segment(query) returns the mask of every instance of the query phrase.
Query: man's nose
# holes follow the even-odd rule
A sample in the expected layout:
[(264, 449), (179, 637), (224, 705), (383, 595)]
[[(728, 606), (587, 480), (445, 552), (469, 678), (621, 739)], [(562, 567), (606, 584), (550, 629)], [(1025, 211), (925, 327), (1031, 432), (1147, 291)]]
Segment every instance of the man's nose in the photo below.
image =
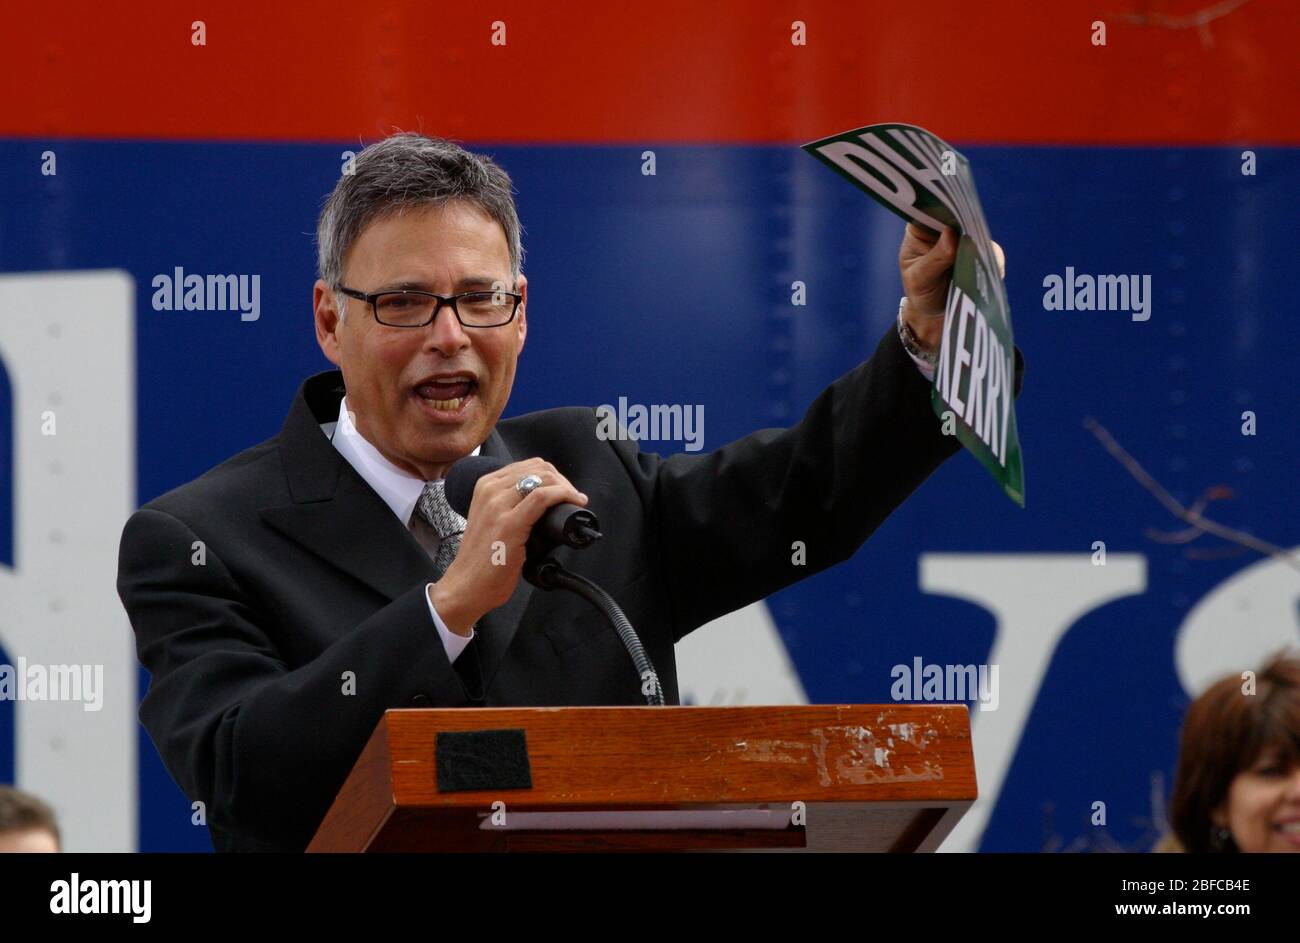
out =
[(445, 355), (451, 355), (469, 346), (470, 341), (467, 330), (461, 325), (455, 313), (450, 305), (442, 305), (431, 324), (424, 329), (427, 333), (427, 342), (430, 347), (437, 349)]

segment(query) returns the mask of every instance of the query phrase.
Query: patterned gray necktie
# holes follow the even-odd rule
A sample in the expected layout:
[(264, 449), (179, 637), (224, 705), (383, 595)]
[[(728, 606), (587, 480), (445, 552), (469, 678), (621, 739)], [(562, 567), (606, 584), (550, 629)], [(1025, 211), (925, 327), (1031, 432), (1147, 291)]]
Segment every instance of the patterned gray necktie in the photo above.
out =
[(416, 510), (420, 517), (431, 526), (440, 538), (434, 561), (435, 581), (443, 576), (458, 552), (467, 521), (451, 508), (446, 498), (444, 479), (426, 483), (423, 491), (416, 505)]

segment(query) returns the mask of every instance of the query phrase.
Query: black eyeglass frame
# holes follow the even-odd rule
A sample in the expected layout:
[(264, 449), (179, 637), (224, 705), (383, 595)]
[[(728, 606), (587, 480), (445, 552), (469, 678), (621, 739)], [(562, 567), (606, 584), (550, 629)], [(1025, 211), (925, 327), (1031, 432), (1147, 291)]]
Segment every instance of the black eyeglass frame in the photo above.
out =
[[(523, 297), (521, 292), (487, 289), (477, 289), (448, 296), (442, 296), (428, 291), (403, 289), (366, 293), (340, 285), (335, 289), (348, 297), (367, 302), (377, 323), (394, 328), (423, 328), (434, 322), (445, 304), (450, 306), (456, 318), (462, 327), (476, 329), (490, 329), (505, 326), (513, 322)], [(398, 294), (428, 297), (436, 300), (434, 311), (428, 320), (420, 324), (392, 324), (381, 319), (378, 314), (377, 299), (384, 296)], [(515, 299), (509, 319), (496, 324), (486, 325), (467, 324), (460, 316), (457, 305), (459, 300), (470, 295), (504, 295)]]

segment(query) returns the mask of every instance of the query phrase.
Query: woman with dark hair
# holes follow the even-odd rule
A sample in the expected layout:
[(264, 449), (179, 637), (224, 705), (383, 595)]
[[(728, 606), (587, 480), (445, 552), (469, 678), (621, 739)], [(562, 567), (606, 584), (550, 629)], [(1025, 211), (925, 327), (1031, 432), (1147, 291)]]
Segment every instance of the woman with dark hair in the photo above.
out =
[(1212, 685), (1189, 707), (1182, 731), (1179, 760), (1170, 807), (1172, 841), (1168, 839), (1156, 849), (1195, 852), (1300, 852), (1300, 660), (1279, 655), (1254, 676), (1229, 676)]

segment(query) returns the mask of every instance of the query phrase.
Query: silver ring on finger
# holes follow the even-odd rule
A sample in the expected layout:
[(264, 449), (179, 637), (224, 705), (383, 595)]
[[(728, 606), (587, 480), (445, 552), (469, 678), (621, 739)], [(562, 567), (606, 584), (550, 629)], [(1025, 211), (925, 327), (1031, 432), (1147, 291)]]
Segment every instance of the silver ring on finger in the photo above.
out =
[(516, 484), (516, 490), (521, 496), (525, 498), (534, 490), (543, 484), (542, 478), (535, 474), (529, 474), (520, 478)]

